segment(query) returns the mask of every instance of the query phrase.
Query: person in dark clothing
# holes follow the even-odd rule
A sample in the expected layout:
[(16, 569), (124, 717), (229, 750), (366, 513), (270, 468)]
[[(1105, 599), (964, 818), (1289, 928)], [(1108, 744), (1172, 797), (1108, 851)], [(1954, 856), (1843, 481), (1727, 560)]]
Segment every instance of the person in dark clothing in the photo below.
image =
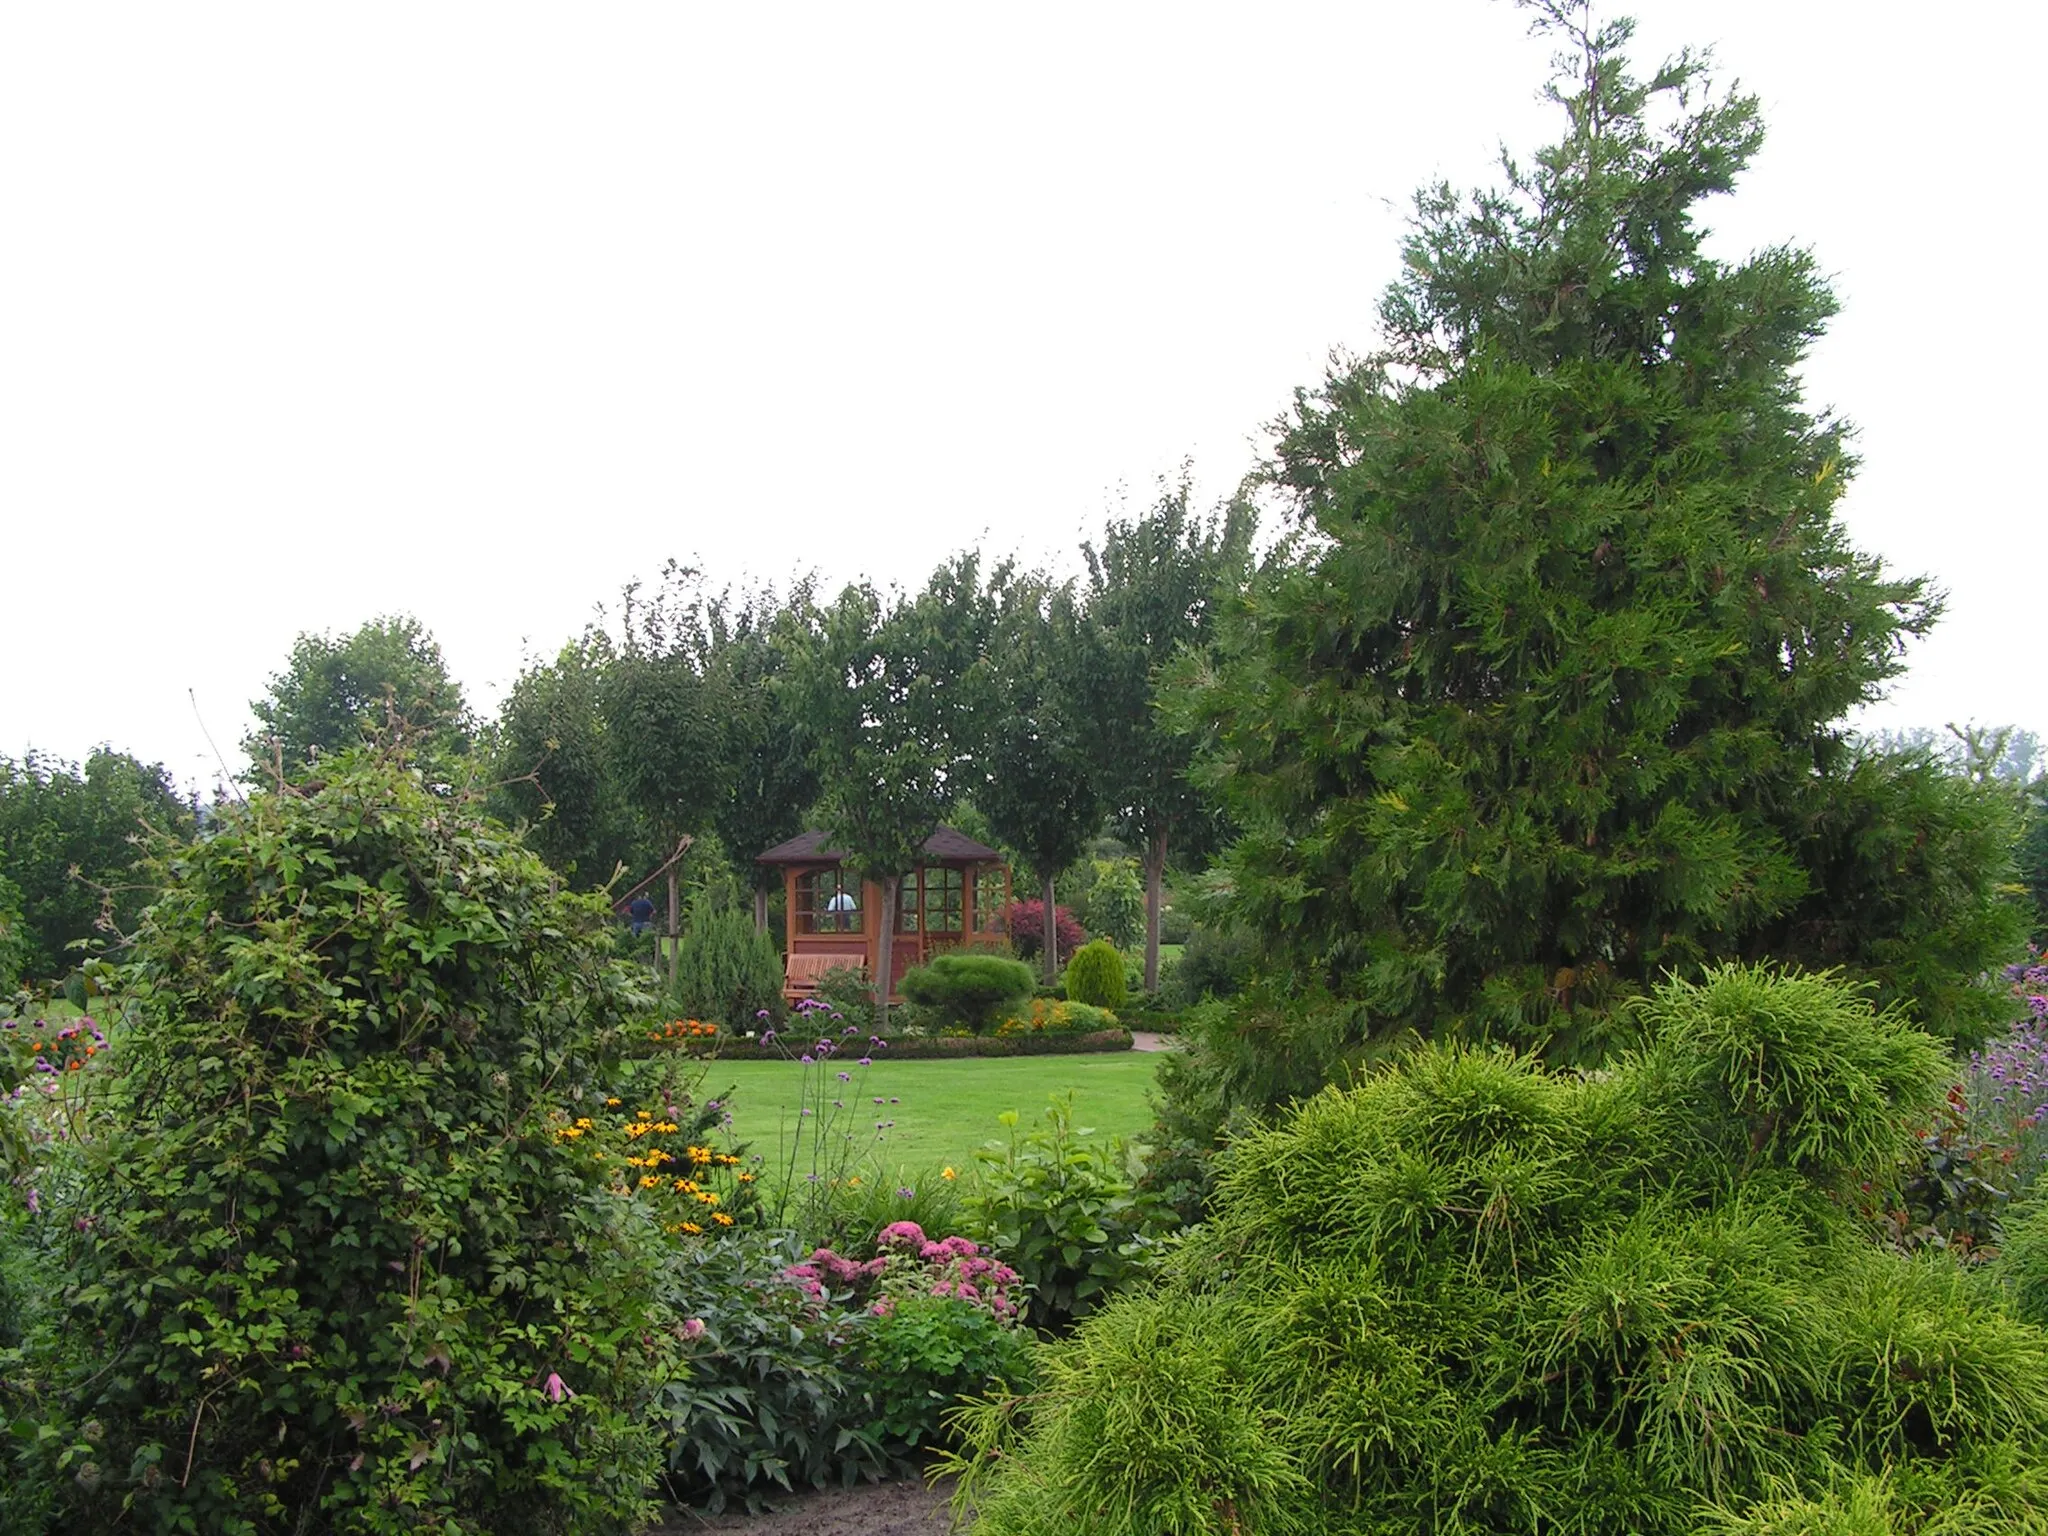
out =
[(655, 913), (655, 905), (645, 894), (637, 897), (629, 904), (628, 911), (633, 937), (640, 937), (651, 927)]

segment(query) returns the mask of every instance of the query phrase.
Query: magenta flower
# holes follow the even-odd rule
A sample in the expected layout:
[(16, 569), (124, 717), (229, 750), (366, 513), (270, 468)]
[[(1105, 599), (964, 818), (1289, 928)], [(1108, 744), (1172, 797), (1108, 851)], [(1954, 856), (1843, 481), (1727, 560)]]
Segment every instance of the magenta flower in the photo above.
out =
[(559, 1375), (551, 1372), (543, 1385), (544, 1394), (552, 1401), (558, 1403), (576, 1395), (572, 1389), (568, 1388)]

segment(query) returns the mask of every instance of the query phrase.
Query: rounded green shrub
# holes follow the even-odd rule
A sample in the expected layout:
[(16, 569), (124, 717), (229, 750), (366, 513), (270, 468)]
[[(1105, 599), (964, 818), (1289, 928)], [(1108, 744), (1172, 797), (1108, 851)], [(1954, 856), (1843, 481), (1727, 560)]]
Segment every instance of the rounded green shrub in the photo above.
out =
[(1114, 1298), (1047, 1357), (1035, 1400), (978, 1409), (958, 1463), (983, 1536), (1309, 1533), (1680, 1536), (1691, 1532), (2036, 1532), (2048, 1482), (2048, 1332), (2015, 1315), (1997, 1289), (1947, 1252), (1895, 1253), (1856, 1205), (1864, 1183), (1911, 1144), (1910, 1126), (1943, 1102), (1936, 1046), (1835, 980), (1733, 966), (1658, 992), (1644, 1054), (1595, 1075), (1555, 1070), (1503, 1050), (1436, 1043), (1306, 1101), (1283, 1124), (1245, 1128), (1221, 1170), (1208, 1222), (1168, 1253), (1152, 1288)]
[(1124, 1005), (1127, 995), (1127, 984), (1124, 961), (1118, 950), (1105, 940), (1097, 939), (1081, 947), (1068, 963), (1063, 980), (1067, 998), (1071, 1001), (1114, 1011)]
[(938, 955), (924, 965), (906, 971), (899, 986), (906, 1000), (930, 1011), (941, 1023), (983, 1033), (994, 1027), (996, 1021), (1032, 995), (1036, 979), (1031, 967), (1007, 956), (986, 951), (961, 950)]
[(122, 983), (131, 1022), (110, 1084), (112, 1125), (87, 1151), (66, 1304), (93, 1357), (57, 1394), (48, 1456), (73, 1529), (491, 1533), (495, 1536), (627, 1529), (639, 1517), (661, 1457), (646, 1409), (663, 1379), (668, 1320), (653, 1302), (660, 1238), (638, 1203), (611, 1198), (587, 1149), (561, 1135), (563, 1109), (600, 1103), (627, 1027), (650, 1004), (609, 944), (603, 903), (570, 893), (516, 837), (390, 757), (359, 751), (322, 762), (323, 781), (255, 796), (195, 844), (173, 851)]

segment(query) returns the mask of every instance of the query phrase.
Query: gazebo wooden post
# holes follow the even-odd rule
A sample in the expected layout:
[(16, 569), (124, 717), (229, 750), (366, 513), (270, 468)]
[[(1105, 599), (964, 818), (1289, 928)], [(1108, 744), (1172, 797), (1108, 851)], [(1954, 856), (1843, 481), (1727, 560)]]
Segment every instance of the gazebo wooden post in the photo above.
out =
[(678, 971), (679, 931), (679, 888), (677, 871), (672, 863), (667, 876), (667, 893), (669, 952), (668, 957), (668, 984), (671, 994), (675, 989)]

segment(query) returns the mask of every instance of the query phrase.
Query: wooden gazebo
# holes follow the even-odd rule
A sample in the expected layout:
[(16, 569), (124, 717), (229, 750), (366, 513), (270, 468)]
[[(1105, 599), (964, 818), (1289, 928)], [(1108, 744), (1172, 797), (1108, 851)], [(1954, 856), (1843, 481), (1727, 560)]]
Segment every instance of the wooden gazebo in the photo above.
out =
[[(821, 831), (808, 831), (760, 854), (756, 862), (783, 867), (786, 902), (785, 996), (793, 1002), (809, 994), (826, 971), (847, 966), (873, 978), (879, 963), (883, 886), (857, 877)], [(919, 864), (901, 878), (893, 921), (889, 994), (894, 1000), (903, 972), (948, 949), (1004, 943), (1003, 916), (1010, 902), (1010, 874), (999, 853), (942, 824), (924, 844)]]

